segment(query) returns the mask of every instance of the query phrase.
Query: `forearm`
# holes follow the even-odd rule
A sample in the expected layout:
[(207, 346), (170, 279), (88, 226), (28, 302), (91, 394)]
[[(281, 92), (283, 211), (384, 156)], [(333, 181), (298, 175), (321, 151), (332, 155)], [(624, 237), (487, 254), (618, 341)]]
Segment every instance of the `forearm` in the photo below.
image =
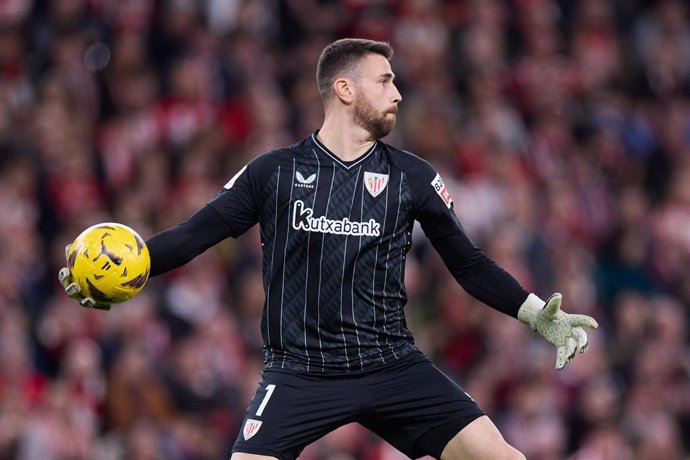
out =
[(465, 235), (459, 233), (432, 240), (432, 244), (438, 252), (451, 273), (461, 286), (471, 295), (486, 304), (510, 316), (517, 317), (518, 310), (529, 294), (517, 281), (514, 277), (500, 267), (473, 244)]
[(176, 226), (163, 231), (149, 238), (146, 242), (151, 258), (151, 271), (150, 276), (156, 276), (185, 264), (206, 250), (229, 236), (230, 230), (226, 223), (212, 207), (205, 206), (183, 222)]

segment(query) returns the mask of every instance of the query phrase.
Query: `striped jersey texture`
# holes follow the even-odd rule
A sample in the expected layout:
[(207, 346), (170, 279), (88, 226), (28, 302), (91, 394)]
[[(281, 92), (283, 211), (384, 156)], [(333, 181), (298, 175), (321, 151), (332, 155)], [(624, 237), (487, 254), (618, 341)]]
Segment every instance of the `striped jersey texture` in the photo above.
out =
[(348, 372), (364, 370), (394, 361), (415, 349), (413, 337), (407, 327), (404, 312), (407, 298), (404, 285), (405, 257), (410, 248), (413, 223), (418, 220), (429, 238), (456, 231), (460, 225), (452, 208), (452, 201), (442, 180), (429, 163), (414, 155), (378, 141), (356, 161), (344, 163), (312, 135), (291, 146), (263, 154), (244, 167), (209, 204), (219, 213), (232, 229), (232, 236), (237, 236), (259, 223), (263, 253), (263, 279), (265, 302), (262, 324), (266, 367), (315, 372)]

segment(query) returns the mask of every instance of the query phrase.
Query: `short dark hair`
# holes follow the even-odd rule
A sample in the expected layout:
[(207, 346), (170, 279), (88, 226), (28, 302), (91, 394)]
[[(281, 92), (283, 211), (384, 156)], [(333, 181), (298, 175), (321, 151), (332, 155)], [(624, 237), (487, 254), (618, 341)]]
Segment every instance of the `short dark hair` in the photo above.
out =
[(365, 56), (372, 53), (381, 55), (390, 60), (393, 55), (393, 49), (390, 44), (386, 42), (357, 38), (343, 38), (335, 41), (326, 46), (322, 52), (318, 61), (316, 73), (316, 77), (319, 91), (324, 101), (329, 100), (331, 87), (336, 78), (343, 72), (353, 72), (357, 63)]

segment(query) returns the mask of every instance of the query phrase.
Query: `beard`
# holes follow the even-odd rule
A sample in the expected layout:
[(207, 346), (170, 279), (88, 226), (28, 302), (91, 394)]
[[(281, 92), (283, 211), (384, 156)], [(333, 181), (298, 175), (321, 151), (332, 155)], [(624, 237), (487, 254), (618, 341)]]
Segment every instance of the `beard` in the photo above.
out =
[(356, 97), (354, 107), (354, 122), (369, 132), (374, 139), (379, 139), (388, 135), (392, 130), (395, 125), (396, 118), (388, 119), (387, 113), (381, 114), (369, 103), (363, 95), (359, 94)]

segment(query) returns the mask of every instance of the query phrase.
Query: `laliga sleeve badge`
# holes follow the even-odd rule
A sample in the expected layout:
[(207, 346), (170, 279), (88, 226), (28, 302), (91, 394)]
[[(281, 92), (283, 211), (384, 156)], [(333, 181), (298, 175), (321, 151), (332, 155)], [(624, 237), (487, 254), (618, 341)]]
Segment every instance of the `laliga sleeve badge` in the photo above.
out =
[(436, 192), (441, 198), (444, 202), (446, 206), (450, 209), (452, 205), (452, 198), (448, 190), (448, 189), (440, 175), (437, 173), (435, 177), (432, 181), (431, 184)]
[(256, 434), (257, 434), (263, 422), (258, 420), (252, 419), (247, 419), (244, 426), (243, 431), (243, 437), (245, 441), (249, 440), (251, 438)]

